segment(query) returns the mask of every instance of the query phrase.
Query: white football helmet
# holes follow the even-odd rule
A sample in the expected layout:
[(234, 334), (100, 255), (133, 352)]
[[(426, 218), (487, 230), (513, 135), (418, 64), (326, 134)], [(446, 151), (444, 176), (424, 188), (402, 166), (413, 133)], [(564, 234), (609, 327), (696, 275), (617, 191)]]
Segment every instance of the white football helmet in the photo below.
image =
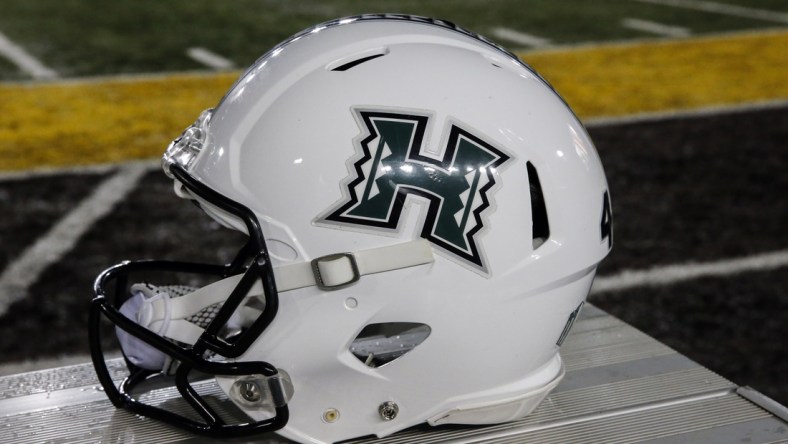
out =
[[(368, 435), (384, 436), (418, 424), (487, 424), (514, 420), (530, 413), (565, 374), (559, 350), (591, 287), (597, 265), (612, 247), (612, 224), (607, 185), (600, 159), (584, 128), (566, 104), (542, 78), (510, 52), (448, 22), (401, 15), (366, 15), (325, 23), (298, 34), (268, 52), (244, 73), (215, 108), (207, 111), (166, 149), (163, 164), (179, 196), (190, 199), (223, 225), (247, 233), (249, 241), (227, 266), (155, 261), (123, 263), (98, 277), (91, 319), (91, 342), (98, 375), (114, 404), (205, 434), (224, 436), (272, 430), (299, 442), (332, 442)], [(174, 374), (177, 388), (198, 414), (182, 417), (128, 392), (154, 374)], [(116, 388), (103, 361), (98, 323), (102, 315), (114, 322), (132, 377)], [(222, 392), (251, 419), (233, 425), (194, 388), (191, 372), (214, 376)], [(187, 285), (131, 284), (130, 274), (155, 270), (213, 277), (213, 284)]]

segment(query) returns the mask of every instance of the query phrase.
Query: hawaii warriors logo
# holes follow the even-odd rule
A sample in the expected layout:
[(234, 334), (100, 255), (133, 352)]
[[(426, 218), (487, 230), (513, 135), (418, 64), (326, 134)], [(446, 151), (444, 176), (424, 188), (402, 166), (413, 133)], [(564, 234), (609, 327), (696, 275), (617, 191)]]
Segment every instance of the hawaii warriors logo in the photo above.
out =
[(349, 175), (342, 183), (343, 199), (317, 219), (317, 223), (398, 231), (402, 212), (413, 202), (412, 197), (418, 197), (427, 203), (420, 235), (445, 252), (484, 274), (489, 274), (477, 238), (485, 227), (484, 218), (492, 203), (492, 194), (498, 184), (497, 169), (510, 158), (507, 154), (464, 129), (454, 124), (450, 124), (442, 156), (421, 152), (430, 119), (423, 115), (361, 110), (354, 110), (364, 133), (356, 141), (357, 155), (348, 162)]

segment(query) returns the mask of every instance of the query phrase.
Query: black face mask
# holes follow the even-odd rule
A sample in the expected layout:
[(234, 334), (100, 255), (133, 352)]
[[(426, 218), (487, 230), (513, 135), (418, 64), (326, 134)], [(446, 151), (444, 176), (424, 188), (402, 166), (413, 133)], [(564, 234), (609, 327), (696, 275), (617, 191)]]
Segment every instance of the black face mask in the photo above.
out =
[[(241, 436), (278, 430), (286, 425), (289, 415), (285, 385), (278, 370), (272, 365), (263, 361), (229, 362), (222, 358), (236, 358), (243, 354), (273, 320), (278, 310), (278, 294), (268, 250), (259, 223), (251, 210), (217, 193), (193, 178), (178, 165), (171, 165), (169, 171), (187, 190), (207, 202), (243, 221), (249, 237), (232, 262), (226, 265), (169, 261), (142, 261), (124, 262), (107, 269), (97, 277), (94, 286), (95, 296), (91, 304), (89, 322), (89, 338), (93, 363), (100, 382), (113, 405), (201, 434), (212, 436)], [(196, 279), (212, 281), (242, 274), (238, 283), (193, 344), (187, 344), (164, 338), (121, 313), (120, 308), (129, 297), (129, 284), (151, 273), (164, 273), (182, 282)], [(117, 386), (104, 358), (102, 334), (102, 319), (106, 319), (118, 329), (160, 352), (172, 363), (174, 377), (164, 375), (161, 370), (146, 369), (136, 365), (124, 354), (127, 371), (125, 379)], [(229, 424), (226, 415), (220, 415), (197, 390), (194, 383), (197, 379), (219, 376), (245, 376), (251, 379), (241, 383), (241, 397), (252, 403), (265, 402), (273, 408), (274, 416), (261, 421), (249, 422), (248, 417)], [(174, 386), (196, 415), (180, 414), (164, 408), (165, 403), (156, 406), (142, 401), (140, 393), (162, 381)], [(232, 315), (242, 306), (251, 288), (259, 282), (262, 286), (264, 303), (256, 320), (241, 329), (227, 329)]]

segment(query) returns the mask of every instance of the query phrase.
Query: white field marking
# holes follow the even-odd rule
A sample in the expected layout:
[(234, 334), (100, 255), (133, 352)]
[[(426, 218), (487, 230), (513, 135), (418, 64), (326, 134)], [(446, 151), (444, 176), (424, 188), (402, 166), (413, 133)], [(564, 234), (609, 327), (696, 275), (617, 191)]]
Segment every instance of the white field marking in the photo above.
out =
[(192, 47), (187, 50), (187, 55), (194, 60), (213, 69), (222, 70), (226, 70), (234, 68), (234, 65), (232, 61), (206, 49), (201, 47)]
[[(89, 85), (114, 82), (121, 83), (133, 83), (143, 81), (163, 81), (173, 77), (180, 78), (187, 77), (196, 78), (211, 78), (217, 75), (215, 70), (194, 69), (181, 71), (122, 74), (95, 75), (70, 78), (59, 78), (49, 85)], [(519, 53), (555, 53), (603, 48), (632, 47), (664, 41), (651, 38), (637, 39), (594, 41), (569, 44), (553, 45), (543, 48), (528, 50), (515, 50)], [(784, 27), (775, 26), (768, 28), (740, 30), (710, 33), (693, 36), (692, 42), (701, 42), (717, 40), (724, 38), (749, 37), (780, 35), (787, 31)], [(30, 82), (22, 80), (0, 80), (0, 87), (30, 87)], [(237, 70), (230, 73), (236, 72), (239, 76), (243, 71)]]
[(705, 277), (726, 277), (740, 273), (756, 271), (766, 271), (788, 266), (788, 250), (780, 250), (774, 252), (764, 253), (733, 259), (726, 259), (710, 262), (677, 264), (653, 267), (645, 270), (625, 270), (613, 275), (598, 277), (593, 284), (591, 293), (612, 292), (647, 286), (665, 286), (684, 281), (697, 279)]
[(635, 0), (641, 2), (669, 6), (700, 11), (738, 17), (779, 23), (788, 24), (788, 14), (775, 11), (751, 8), (742, 6), (718, 3), (710, 1), (698, 0)]
[(752, 103), (731, 105), (706, 107), (688, 110), (672, 110), (637, 114), (620, 116), (588, 118), (583, 121), (584, 125), (588, 128), (603, 127), (639, 123), (656, 122), (671, 119), (686, 119), (707, 117), (712, 116), (768, 110), (784, 108), (788, 107), (788, 100), (784, 99), (779, 99)]
[(151, 160), (134, 160), (121, 162), (79, 166), (51, 167), (46, 167), (20, 171), (0, 171), (0, 183), (18, 181), (60, 175), (76, 175), (99, 174), (106, 173), (114, 169), (136, 165), (151, 171), (161, 168), (161, 161), (157, 159)]
[(22, 48), (9, 39), (0, 31), (0, 55), (6, 58), (22, 70), (36, 79), (53, 79), (58, 77), (58, 73), (47, 67), (42, 63)]
[(76, 207), (51, 227), (49, 231), (24, 250), (17, 259), (9, 264), (0, 276), (0, 316), (6, 313), (11, 304), (27, 295), (28, 288), (37, 281), (42, 272), (50, 265), (58, 261), (73, 248), (76, 243), (95, 222), (110, 212), (119, 201), (132, 191), (148, 169), (139, 164), (131, 164), (121, 168), (118, 172), (104, 181)]
[[(653, 46), (651, 45), (671, 44), (675, 43), (675, 39), (654, 39), (652, 36), (647, 38), (636, 38), (623, 40), (591, 41), (576, 43), (556, 45), (547, 47), (528, 50), (517, 50), (514, 52), (526, 55), (533, 54), (545, 54), (564, 53), (597, 49), (618, 48), (630, 48), (646, 45)], [(721, 39), (775, 36), (786, 34), (786, 27), (775, 26), (774, 27), (762, 28), (755, 30), (750, 29), (700, 34), (695, 34), (690, 41), (694, 43), (699, 43), (717, 41)], [(4, 84), (0, 81), (0, 85)]]
[[(74, 86), (116, 83), (120, 84), (127, 83), (134, 83), (148, 81), (166, 81), (172, 78), (184, 79), (189, 78), (195, 79), (208, 78), (216, 78), (217, 74), (216, 70), (202, 69), (165, 72), (132, 73), (118, 74), (94, 75), (81, 77), (65, 78), (59, 78), (51, 82), (41, 82), (47, 86)], [(0, 87), (31, 87), (30, 81), (20, 80), (0, 80)], [(237, 74), (241, 74), (240, 70)]]
[(540, 37), (503, 27), (496, 27), (491, 30), (491, 32), (494, 37), (521, 45), (534, 48), (539, 48), (551, 46), (551, 41), (546, 38)]
[(667, 25), (650, 21), (643, 20), (635, 18), (626, 18), (621, 21), (621, 26), (625, 28), (648, 33), (660, 36), (676, 38), (689, 36), (691, 33), (689, 29), (683, 27)]

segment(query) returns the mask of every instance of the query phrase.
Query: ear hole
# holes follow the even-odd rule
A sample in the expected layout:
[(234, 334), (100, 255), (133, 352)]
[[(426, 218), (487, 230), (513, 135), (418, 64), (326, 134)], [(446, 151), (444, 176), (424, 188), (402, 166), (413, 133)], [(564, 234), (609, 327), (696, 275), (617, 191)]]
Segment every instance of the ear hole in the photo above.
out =
[(544, 196), (537, 172), (534, 166), (529, 162), (527, 162), (527, 170), (529, 183), (532, 220), (532, 244), (534, 251), (538, 248), (549, 238), (550, 232)]
[(350, 352), (358, 359), (366, 365), (372, 368), (381, 367), (403, 356), (422, 343), (432, 333), (430, 328), (427, 324), (399, 322), (395, 323), (378, 323), (365, 326), (350, 346)]

